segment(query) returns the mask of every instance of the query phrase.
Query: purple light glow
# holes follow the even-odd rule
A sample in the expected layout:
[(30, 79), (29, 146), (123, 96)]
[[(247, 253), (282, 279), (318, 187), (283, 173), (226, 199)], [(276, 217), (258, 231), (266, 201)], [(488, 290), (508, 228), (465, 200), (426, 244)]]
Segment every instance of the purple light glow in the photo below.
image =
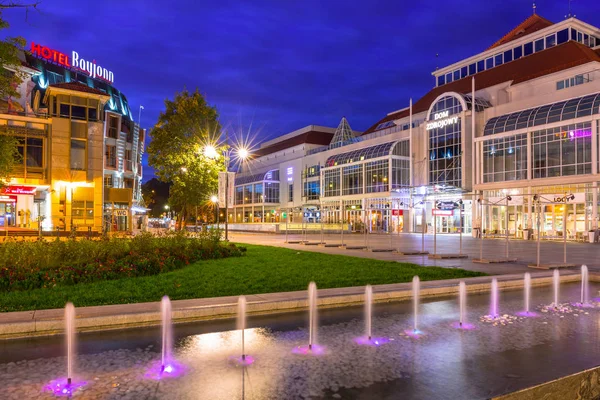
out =
[(68, 382), (68, 378), (64, 377), (50, 382), (49, 384), (44, 387), (43, 391), (49, 393), (53, 393), (54, 396), (63, 397), (70, 397), (80, 388), (86, 385), (88, 383), (84, 381), (71, 381), (71, 383)]
[(404, 331), (404, 334), (412, 338), (418, 339), (419, 338), (425, 335), (425, 333), (417, 329), (418, 330), (412, 329), (408, 329)]
[(307, 345), (295, 347), (292, 351), (293, 354), (306, 355), (317, 355), (315, 356), (321, 355), (325, 353), (325, 348), (326, 347), (315, 344), (313, 344), (311, 348)]
[(539, 314), (535, 312), (531, 311), (522, 311), (515, 314), (521, 317), (535, 318), (539, 316)]
[(157, 360), (156, 362), (152, 363), (150, 367), (144, 376), (147, 379), (155, 380), (159, 380), (167, 378), (173, 378), (178, 377), (186, 373), (187, 367), (180, 363), (174, 360), (170, 360), (167, 364), (163, 366), (161, 361)]
[(568, 134), (571, 139), (575, 138), (584, 137), (591, 137), (592, 135), (591, 130), (587, 129), (578, 129), (574, 130), (570, 130)]
[(231, 362), (237, 366), (248, 366), (254, 363), (255, 361), (254, 357), (247, 355), (243, 356), (234, 356), (230, 358), (230, 362)]
[(595, 308), (596, 306), (594, 303), (590, 302), (580, 303), (582, 302), (574, 302), (570, 304), (574, 307), (581, 308)]
[(462, 324), (459, 322), (453, 322), (451, 326), (456, 329), (465, 330), (473, 330), (477, 329), (474, 325), (470, 323), (464, 322)]
[(369, 338), (365, 336), (361, 337), (359, 337), (354, 339), (355, 343), (365, 346), (378, 347), (389, 342), (389, 338), (381, 337), (373, 337)]

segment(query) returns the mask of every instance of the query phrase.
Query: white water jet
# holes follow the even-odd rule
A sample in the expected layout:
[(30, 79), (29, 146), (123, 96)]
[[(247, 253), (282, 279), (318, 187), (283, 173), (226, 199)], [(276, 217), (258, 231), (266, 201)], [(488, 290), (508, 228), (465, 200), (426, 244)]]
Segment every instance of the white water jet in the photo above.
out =
[(161, 369), (164, 370), (171, 359), (172, 339), (171, 323), (172, 315), (171, 304), (170, 300), (168, 296), (164, 296), (161, 301), (162, 329), (162, 348)]
[(67, 357), (67, 383), (70, 385), (72, 381), (73, 373), (73, 363), (75, 355), (75, 309), (74, 305), (70, 302), (68, 302), (65, 307), (65, 333), (66, 337)]
[(365, 292), (365, 313), (366, 335), (369, 341), (371, 340), (372, 334), (372, 306), (373, 296), (372, 289), (371, 285), (366, 285)]
[(582, 265), (581, 270), (581, 304), (585, 304), (589, 302), (589, 284), (588, 269), (586, 265)]
[(311, 350), (314, 344), (316, 344), (317, 318), (317, 287), (315, 282), (310, 282), (308, 289), (309, 311), (309, 350)]
[(466, 314), (466, 285), (464, 281), (460, 281), (459, 286), (459, 306), (460, 314), (459, 325), (462, 327), (465, 322)]
[(498, 283), (496, 278), (492, 278), (491, 289), (491, 298), (490, 311), (490, 315), (494, 318), (498, 317)]
[(418, 317), (419, 303), (420, 285), (420, 281), (418, 276), (414, 276), (413, 279), (412, 284), (413, 306), (414, 322), (413, 331), (416, 333), (418, 330)]
[(530, 314), (530, 306), (531, 284), (531, 275), (528, 271), (524, 276), (524, 292), (525, 306), (525, 310), (526, 314)]
[(246, 300), (245, 296), (240, 296), (238, 300), (238, 306), (237, 325), (237, 329), (241, 331), (241, 340), (242, 360), (245, 360), (246, 356), (245, 349), (245, 340), (246, 318)]
[(559, 294), (560, 278), (560, 274), (558, 269), (554, 269), (553, 274), (553, 281), (554, 297), (554, 301), (553, 303), (555, 307), (557, 307), (559, 303), (558, 302)]

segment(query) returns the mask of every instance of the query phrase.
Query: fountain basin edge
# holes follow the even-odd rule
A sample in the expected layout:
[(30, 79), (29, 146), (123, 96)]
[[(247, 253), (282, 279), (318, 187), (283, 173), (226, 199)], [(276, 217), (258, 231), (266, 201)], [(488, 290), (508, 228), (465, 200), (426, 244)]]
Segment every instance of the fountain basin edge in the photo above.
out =
[[(108, 330), (161, 325), (160, 301), (156, 302), (86, 307), (77, 307), (76, 328), (78, 332)], [(0, 313), (0, 339), (6, 339), (63, 334), (63, 309), (19, 312)], [(172, 301), (173, 309), (173, 323), (181, 323), (208, 320), (232, 318), (236, 317), (238, 296)], [(274, 314), (299, 311), (309, 309), (305, 291), (247, 295), (247, 315)], [(490, 292), (492, 276), (478, 277), (421, 282), (420, 298), (428, 298), (458, 294), (460, 280), (466, 281), (468, 293)], [(318, 290), (318, 308), (344, 307), (364, 304), (364, 286)], [(406, 283), (373, 285), (373, 301), (377, 303), (410, 300), (412, 295), (411, 282)], [(517, 290), (523, 288), (523, 275), (518, 274), (496, 276), (500, 290)], [(553, 280), (551, 272), (532, 273), (532, 287), (551, 285)], [(580, 274), (576, 271), (564, 271), (560, 277), (561, 283), (580, 282)], [(600, 282), (600, 273), (589, 272), (589, 282)]]

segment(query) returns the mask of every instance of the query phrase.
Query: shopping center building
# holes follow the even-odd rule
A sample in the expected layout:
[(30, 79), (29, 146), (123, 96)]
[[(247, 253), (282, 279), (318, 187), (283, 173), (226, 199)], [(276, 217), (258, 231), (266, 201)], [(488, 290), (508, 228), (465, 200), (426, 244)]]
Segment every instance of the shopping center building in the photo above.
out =
[(87, 61), (77, 52), (61, 52), (42, 44), (33, 43), (20, 54), (22, 64), (21, 70), (27, 77), (18, 88), (21, 97), (0, 100), (0, 134), (16, 136), (19, 143), (19, 164), (0, 194), (0, 227), (49, 230), (110, 231), (128, 231), (140, 229), (144, 222), (145, 209), (141, 207), (141, 182), (142, 172), (141, 159), (144, 149), (144, 132), (134, 120), (126, 96), (113, 86), (114, 73), (95, 61)]
[(435, 87), (415, 102), (406, 100), (401, 109), (391, 112), (360, 134), (351, 130), (344, 118), (337, 129), (311, 126), (262, 144), (253, 159), (242, 167), (235, 179), (235, 205), (228, 214), (229, 222), (236, 224), (274, 224), (314, 222), (356, 230), (365, 224), (372, 230), (391, 232), (419, 232), (426, 227), (428, 232), (448, 233), (469, 232), (480, 227), (489, 235), (508, 233), (517, 237), (540, 224), (541, 236), (548, 238), (561, 237), (564, 231), (569, 239), (583, 238), (588, 230), (598, 226), (598, 192), (600, 96), (600, 29), (572, 17), (555, 24), (534, 14), (482, 52), (433, 72)]

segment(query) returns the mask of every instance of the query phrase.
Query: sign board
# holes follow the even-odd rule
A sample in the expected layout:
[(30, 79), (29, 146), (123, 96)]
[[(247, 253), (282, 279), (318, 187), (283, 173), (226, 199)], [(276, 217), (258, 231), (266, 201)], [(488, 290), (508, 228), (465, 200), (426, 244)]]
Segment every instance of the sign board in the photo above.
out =
[(4, 195), (0, 195), (0, 202), (5, 203), (16, 203), (17, 201), (17, 197), (15, 196)]
[(113, 72), (108, 70), (97, 63), (95, 59), (91, 61), (83, 59), (76, 51), (72, 51), (70, 58), (69, 55), (42, 45), (32, 42), (30, 52), (35, 56), (61, 66), (84, 73), (93, 78), (101, 79), (110, 83), (114, 83), (114, 76)]
[(459, 116), (449, 116), (449, 111), (442, 111), (444, 112), (434, 113), (434, 121), (427, 123), (426, 128), (427, 131), (432, 129), (445, 127), (449, 125), (457, 124)]
[[(234, 205), (235, 185), (235, 172), (219, 172), (218, 179), (218, 201), (220, 207), (225, 208), (226, 203), (228, 207), (232, 207)], [(230, 186), (226, 189), (226, 183)], [(226, 174), (229, 174), (228, 180)], [(227, 204), (226, 201), (226, 193), (227, 195)]]
[(393, 209), (392, 212), (392, 216), (402, 216), (404, 210), (398, 209)]
[(124, 209), (118, 209), (114, 210), (114, 216), (118, 216), (122, 217), (123, 216), (127, 216), (128, 214), (128, 210)]
[(459, 204), (457, 202), (453, 201), (441, 201), (441, 200), (436, 202), (436, 208), (439, 210), (453, 210), (459, 208)]
[(453, 211), (449, 210), (432, 209), (432, 214), (435, 216), (451, 216), (453, 215)]
[(25, 195), (34, 195), (36, 191), (36, 187), (34, 186), (14, 185), (13, 185), (5, 187), (2, 191), (2, 193), (6, 194)]

